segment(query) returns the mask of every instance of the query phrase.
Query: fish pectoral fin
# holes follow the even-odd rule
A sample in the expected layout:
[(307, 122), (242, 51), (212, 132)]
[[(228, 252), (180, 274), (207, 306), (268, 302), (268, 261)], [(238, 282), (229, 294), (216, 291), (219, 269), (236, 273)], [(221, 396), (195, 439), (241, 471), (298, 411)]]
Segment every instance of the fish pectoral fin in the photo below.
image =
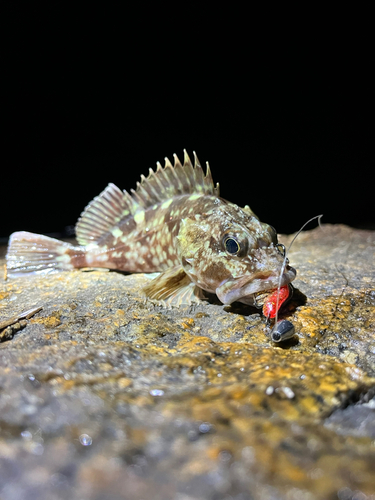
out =
[(200, 303), (203, 296), (203, 291), (192, 282), (181, 266), (176, 266), (161, 273), (148, 284), (143, 289), (148, 298), (162, 301), (169, 306), (179, 306), (182, 304)]

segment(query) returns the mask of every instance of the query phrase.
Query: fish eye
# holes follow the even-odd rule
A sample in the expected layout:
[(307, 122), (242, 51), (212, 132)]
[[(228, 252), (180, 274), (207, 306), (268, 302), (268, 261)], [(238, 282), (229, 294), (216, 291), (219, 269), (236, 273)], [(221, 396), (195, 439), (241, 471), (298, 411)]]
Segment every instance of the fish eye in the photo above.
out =
[(286, 251), (285, 246), (283, 244), (279, 243), (277, 245), (276, 243), (276, 248), (280, 254), (284, 257), (285, 257)]
[(227, 252), (234, 255), (234, 254), (238, 254), (238, 253), (240, 250), (240, 246), (236, 239), (232, 237), (227, 237), (224, 242), (224, 245)]
[(231, 232), (227, 232), (222, 239), (222, 245), (225, 251), (229, 254), (235, 256), (243, 256), (247, 254), (248, 248), (248, 241), (247, 237), (243, 234), (234, 234)]

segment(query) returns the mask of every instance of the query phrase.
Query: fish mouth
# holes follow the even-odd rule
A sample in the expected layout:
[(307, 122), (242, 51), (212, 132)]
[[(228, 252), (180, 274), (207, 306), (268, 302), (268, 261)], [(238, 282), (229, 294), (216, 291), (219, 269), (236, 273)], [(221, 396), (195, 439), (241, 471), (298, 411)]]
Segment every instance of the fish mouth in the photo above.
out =
[(280, 284), (281, 287), (287, 285), (296, 278), (296, 270), (288, 265), (284, 271), (280, 282), (280, 275), (273, 273), (258, 273), (255, 275), (229, 279), (222, 283), (216, 290), (216, 294), (221, 302), (226, 305), (238, 301), (244, 302), (250, 304), (251, 302), (255, 303), (255, 299), (254, 294), (277, 288)]

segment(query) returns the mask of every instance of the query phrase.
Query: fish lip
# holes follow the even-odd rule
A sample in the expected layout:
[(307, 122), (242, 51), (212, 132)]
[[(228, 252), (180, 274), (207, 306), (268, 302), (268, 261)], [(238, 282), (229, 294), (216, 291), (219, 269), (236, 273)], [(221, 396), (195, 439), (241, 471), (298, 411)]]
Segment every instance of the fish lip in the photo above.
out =
[(281, 287), (287, 285), (296, 278), (296, 270), (289, 266), (284, 270), (280, 283), (280, 278), (279, 274), (272, 273), (268, 276), (264, 276), (264, 272), (260, 278), (253, 277), (246, 279), (245, 277), (230, 279), (223, 282), (216, 290), (216, 294), (221, 302), (224, 304), (230, 304), (236, 301), (240, 301), (259, 292), (275, 289), (279, 286), (279, 281)]

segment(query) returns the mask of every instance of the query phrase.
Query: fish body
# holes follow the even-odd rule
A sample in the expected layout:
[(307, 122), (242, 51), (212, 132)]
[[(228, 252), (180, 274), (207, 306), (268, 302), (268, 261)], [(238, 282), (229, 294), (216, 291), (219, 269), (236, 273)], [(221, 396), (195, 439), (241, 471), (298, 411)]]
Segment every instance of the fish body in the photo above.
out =
[(206, 176), (195, 154), (194, 167), (185, 150), (183, 166), (175, 155), (174, 166), (167, 158), (164, 169), (158, 162), (156, 171), (150, 170), (147, 178), (142, 176), (137, 188), (129, 193), (111, 184), (86, 207), (76, 225), (77, 246), (44, 236), (26, 232), (18, 232), (11, 235), (7, 255), (7, 267), (9, 275), (39, 271), (66, 270), (87, 267), (101, 267), (123, 271), (147, 273), (160, 272), (145, 288), (146, 295), (152, 299), (163, 300), (175, 305), (201, 300), (204, 291), (216, 294), (225, 305), (237, 301), (258, 306), (257, 297), (278, 287), (287, 285), (296, 277), (296, 271), (288, 265), (283, 266), (284, 255), (277, 241), (277, 235), (273, 227), (259, 221), (249, 207), (242, 208), (219, 197), (219, 186), (213, 183), (208, 163)]

